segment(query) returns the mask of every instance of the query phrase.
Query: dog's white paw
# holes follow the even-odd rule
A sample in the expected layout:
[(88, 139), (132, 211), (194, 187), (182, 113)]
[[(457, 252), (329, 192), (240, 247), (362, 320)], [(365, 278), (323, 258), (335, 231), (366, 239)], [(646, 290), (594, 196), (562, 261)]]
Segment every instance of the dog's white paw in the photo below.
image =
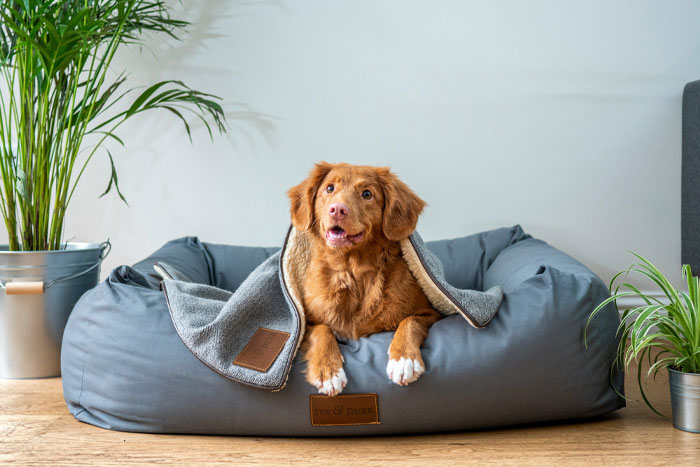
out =
[(318, 389), (318, 392), (329, 396), (333, 396), (339, 394), (344, 389), (347, 384), (347, 378), (343, 368), (340, 368), (338, 372), (334, 375), (328, 379), (324, 380), (320, 380), (316, 381), (315, 385)]
[(386, 371), (389, 378), (395, 383), (399, 385), (404, 386), (415, 381), (423, 374), (425, 370), (422, 363), (418, 360), (410, 358), (402, 357), (399, 359), (390, 359), (387, 366)]

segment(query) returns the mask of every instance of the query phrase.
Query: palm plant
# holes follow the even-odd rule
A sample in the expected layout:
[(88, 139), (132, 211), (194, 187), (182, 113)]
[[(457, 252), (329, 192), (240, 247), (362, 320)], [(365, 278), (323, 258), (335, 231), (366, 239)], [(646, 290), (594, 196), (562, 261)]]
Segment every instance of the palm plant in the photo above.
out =
[[(144, 33), (162, 34), (175, 38), (188, 26), (187, 22), (171, 18), (169, 10), (163, 1), (127, 0), (0, 0), (0, 175), (0, 209), (7, 229), (10, 251), (61, 249), (64, 222), (67, 208), (86, 167), (99, 150), (111, 161), (111, 173), (105, 194), (114, 188), (122, 199), (112, 155), (103, 143), (108, 139), (124, 145), (116, 130), (126, 121), (140, 113), (156, 109), (165, 109), (181, 120), (191, 140), (191, 128), (186, 114), (202, 121), (212, 138), (212, 126), (222, 132), (226, 131), (225, 117), (218, 97), (192, 89), (180, 81), (170, 80), (159, 82), (145, 89), (125, 88), (126, 76), (110, 74), (112, 60), (122, 45), (141, 44)], [(134, 99), (127, 105), (127, 96)]]
[[(688, 288), (688, 292), (676, 290), (664, 275), (649, 261), (640, 255), (633, 253), (640, 262), (632, 265), (614, 276), (609, 285), (611, 296), (596, 307), (589, 317), (587, 327), (598, 312), (604, 309), (606, 305), (620, 298), (634, 296), (639, 297), (645, 302), (642, 306), (624, 311), (618, 330), (620, 337), (615, 365), (622, 366), (627, 372), (632, 361), (648, 361), (650, 366), (645, 376), (640, 364), (638, 365), (637, 378), (643, 399), (652, 410), (660, 415), (647, 398), (641, 379), (657, 375), (660, 370), (668, 368), (687, 373), (700, 373), (700, 291), (699, 278), (693, 276), (689, 265), (683, 265), (683, 275)], [(641, 275), (661, 290), (665, 296), (667, 303), (641, 291), (627, 281), (614, 286), (619, 278), (628, 276), (632, 272)]]

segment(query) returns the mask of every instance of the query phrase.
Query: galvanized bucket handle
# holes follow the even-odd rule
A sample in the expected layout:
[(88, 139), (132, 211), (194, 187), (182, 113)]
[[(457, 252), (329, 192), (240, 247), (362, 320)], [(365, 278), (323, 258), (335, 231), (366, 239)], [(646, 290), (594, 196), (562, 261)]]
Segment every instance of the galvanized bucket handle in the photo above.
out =
[(106, 241), (100, 244), (100, 255), (97, 262), (81, 272), (67, 276), (58, 278), (45, 283), (43, 281), (25, 282), (0, 282), (0, 288), (4, 289), (6, 295), (16, 295), (43, 294), (46, 289), (57, 283), (70, 280), (88, 273), (98, 267), (104, 259), (108, 256), (111, 251), (111, 244), (108, 238)]

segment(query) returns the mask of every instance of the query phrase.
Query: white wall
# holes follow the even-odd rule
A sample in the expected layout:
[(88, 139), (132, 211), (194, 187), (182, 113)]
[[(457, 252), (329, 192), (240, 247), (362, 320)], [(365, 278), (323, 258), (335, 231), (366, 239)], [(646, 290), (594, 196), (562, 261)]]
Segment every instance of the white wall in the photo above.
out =
[(194, 24), (184, 42), (151, 40), (156, 56), (135, 49), (119, 56), (118, 67), (130, 70), (130, 83), (145, 84), (168, 78), (182, 79), (192, 86), (222, 96), (228, 109), (239, 101), (268, 116), (274, 128), (261, 127), (261, 121), (231, 120), (236, 130), (211, 142), (200, 127), (190, 145), (180, 124), (162, 112), (135, 119), (121, 131), (129, 150), (114, 149), (122, 189), (132, 207), (124, 206), (114, 194), (98, 201), (109, 175), (106, 157), (90, 167), (72, 205), (65, 237), (98, 242), (110, 237), (115, 246), (102, 271), (140, 259), (170, 238), (194, 234), (207, 241), (252, 245), (280, 245), (289, 221), (285, 191), (303, 178), (316, 160), (389, 165), (430, 204), (418, 227), (426, 240), (457, 236), (515, 223), (585, 263), (605, 279), (631, 263), (630, 249), (647, 256), (680, 283), (680, 223), (681, 99), (684, 83), (700, 78), (700, 1), (509, 0), (397, 1), (283, 1), (247, 5), (231, 0), (190, 0), (173, 7)]

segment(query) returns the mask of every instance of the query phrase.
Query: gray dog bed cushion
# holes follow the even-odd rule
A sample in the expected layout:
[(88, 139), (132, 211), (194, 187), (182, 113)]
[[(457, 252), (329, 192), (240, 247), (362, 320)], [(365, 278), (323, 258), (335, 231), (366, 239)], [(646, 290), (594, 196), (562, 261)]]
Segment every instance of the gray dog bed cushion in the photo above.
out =
[(594, 319), (588, 330), (588, 348), (584, 347), (583, 334), (587, 317), (594, 307), (609, 295), (605, 286), (587, 267), (515, 226), (451, 240), (427, 242), (426, 246), (443, 264), (445, 281), (456, 289), (486, 290), (497, 286), (503, 289), (503, 302), (488, 326), (474, 328), (458, 313), (434, 323), (421, 350), (427, 369), (419, 380), (403, 388), (386, 378), (387, 350), (393, 333), (382, 333), (340, 344), (349, 383), (342, 394), (376, 394), (376, 423), (336, 426), (311, 423), (310, 403), (317, 390), (304, 380), (304, 364), (297, 355), (284, 390), (273, 392), (229, 380), (199, 360), (185, 345), (175, 330), (154, 264), (164, 263), (180, 274), (180, 279), (235, 292), (253, 271), (280, 249), (205, 244), (193, 237), (171, 241), (137, 265), (116, 267), (105, 281), (84, 295), (74, 308), (65, 331), (61, 357), (65, 400), (71, 413), (80, 421), (115, 430), (146, 432), (249, 435), (324, 436), (414, 433), (469, 429), (598, 416), (623, 407), (625, 402), (612, 388), (613, 383), (622, 392), (622, 374), (610, 372), (617, 344), (615, 333), (620, 318), (612, 305)]

